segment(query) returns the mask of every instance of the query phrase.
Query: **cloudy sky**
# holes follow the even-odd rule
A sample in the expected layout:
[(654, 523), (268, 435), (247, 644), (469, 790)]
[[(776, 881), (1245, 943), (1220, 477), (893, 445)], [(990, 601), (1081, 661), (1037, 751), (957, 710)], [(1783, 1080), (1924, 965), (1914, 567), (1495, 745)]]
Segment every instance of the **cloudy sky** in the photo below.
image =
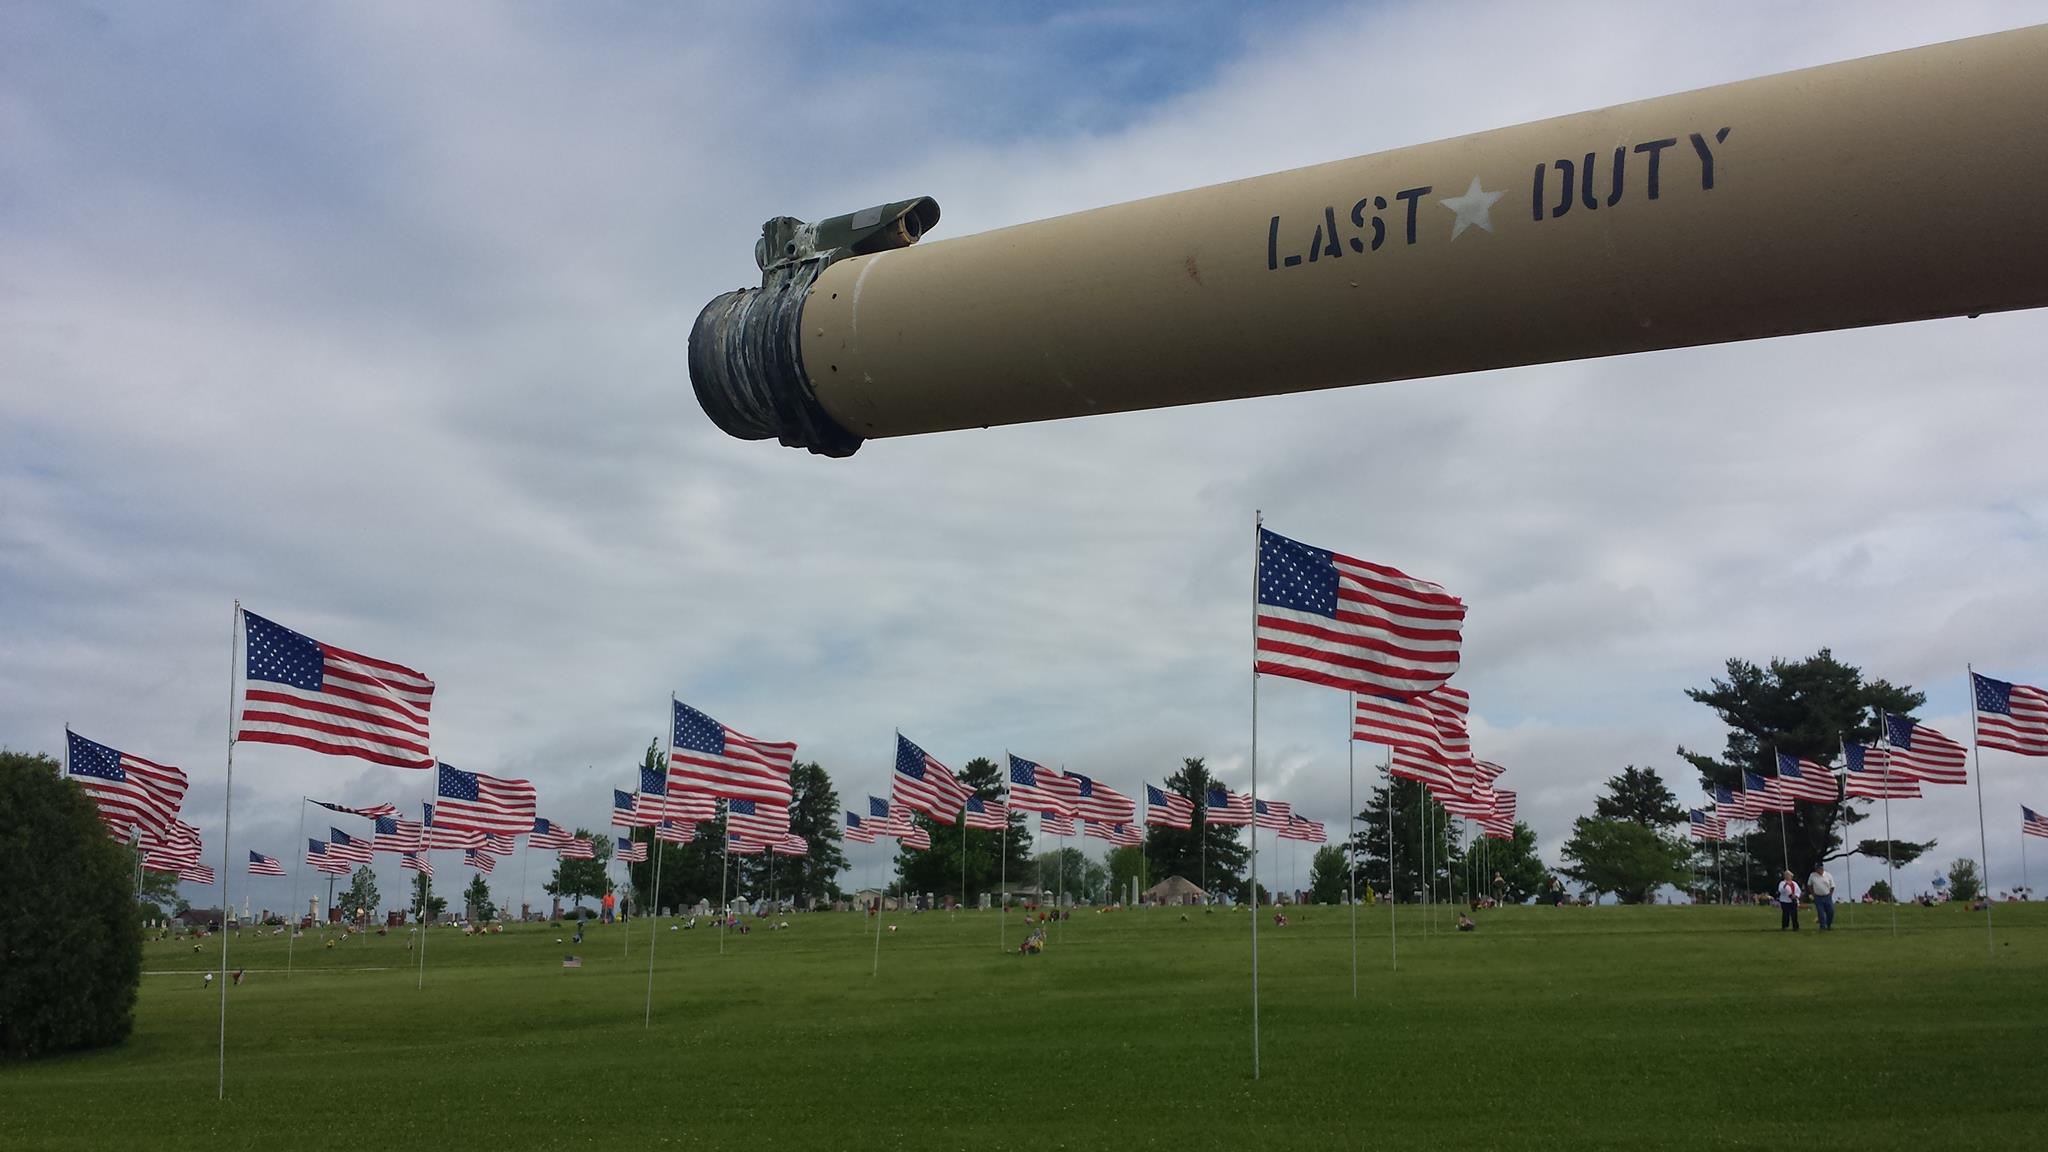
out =
[[(1720, 748), (1714, 716), (1682, 697), (1733, 657), (1804, 656), (1819, 647), (1931, 696), (1925, 719), (1967, 737), (1964, 667), (2048, 682), (2048, 461), (2030, 432), (2048, 413), (2039, 378), (2048, 314), (2001, 315), (1026, 427), (873, 442), (841, 462), (723, 436), (698, 412), (683, 364), (689, 324), (711, 295), (757, 281), (750, 245), (768, 215), (819, 217), (917, 193), (941, 200), (944, 236), (1813, 64), (2048, 20), (2048, 5), (1307, 4), (1281, 9), (1167, 2), (934, 20), (927, 5), (764, 6), (6, 5), (0, 23), (0, 744), (59, 753), (63, 726), (192, 773), (189, 812), (219, 849), (233, 601), (327, 641), (409, 664), (435, 678), (434, 751), (456, 766), (535, 779), (548, 817), (597, 827), (676, 694), (748, 733), (798, 740), (851, 801), (882, 787), (897, 726), (948, 763), (1010, 749), (1132, 789), (1198, 754), (1237, 788), (1248, 784), (1250, 521), (1439, 580), (1470, 602), (1465, 664), (1481, 754), (1504, 763), (1547, 857), (1623, 763), (1656, 766), (1690, 798), (1674, 747)], [(430, 786), (418, 775), (250, 744), (236, 759), (233, 848), (293, 857), (300, 797), (412, 803)], [(1269, 679), (1260, 699), (1261, 790), (1335, 823), (1345, 814), (1344, 697)], [(2048, 808), (2048, 773), (1998, 752), (1985, 761), (1994, 880), (2017, 875), (2019, 804)], [(1975, 793), (1954, 788), (1894, 811), (1899, 836), (1941, 838), (1940, 859), (1977, 851)], [(287, 882), (233, 876), (257, 906), (285, 907)]]

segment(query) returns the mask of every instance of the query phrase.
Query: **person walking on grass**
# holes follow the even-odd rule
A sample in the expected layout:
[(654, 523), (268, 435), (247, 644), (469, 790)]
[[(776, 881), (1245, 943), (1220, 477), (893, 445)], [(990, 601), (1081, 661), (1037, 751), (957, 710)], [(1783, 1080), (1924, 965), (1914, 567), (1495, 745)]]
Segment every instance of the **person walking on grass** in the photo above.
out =
[(1799, 931), (1798, 910), (1801, 890), (1791, 871), (1787, 868), (1782, 874), (1777, 893), (1778, 901), (1781, 912), (1781, 932), (1788, 928), (1794, 931)]
[(1834, 901), (1835, 881), (1822, 862), (1816, 862), (1814, 869), (1808, 878), (1807, 887), (1814, 901), (1818, 931), (1831, 931), (1834, 920)]

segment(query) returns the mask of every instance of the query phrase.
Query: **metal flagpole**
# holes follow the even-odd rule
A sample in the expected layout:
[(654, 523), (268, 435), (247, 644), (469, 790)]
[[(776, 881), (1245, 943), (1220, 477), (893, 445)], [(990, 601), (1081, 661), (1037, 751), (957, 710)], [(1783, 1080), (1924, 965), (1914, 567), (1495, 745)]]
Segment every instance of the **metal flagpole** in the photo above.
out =
[(1255, 510), (1253, 602), (1253, 665), (1251, 681), (1251, 763), (1250, 768), (1253, 817), (1250, 834), (1251, 974), (1252, 1034), (1253, 1077), (1256, 1081), (1260, 1075), (1258, 988), (1258, 961), (1257, 932), (1260, 909), (1257, 899), (1257, 710), (1259, 677), (1257, 666), (1258, 583), (1261, 571), (1259, 550), (1262, 539), (1262, 511)]
[[(999, 924), (999, 953), (1006, 952), (1007, 892), (1007, 857), (1010, 838), (1009, 810), (1006, 806), (999, 848), (999, 885), (996, 901)], [(1009, 756), (1006, 750), (1005, 764)]]
[(234, 603), (231, 620), (230, 663), (230, 704), (228, 712), (228, 738), (222, 845), (221, 884), (222, 905), (220, 926), (222, 938), (219, 1014), (219, 1041), (217, 1099), (225, 1099), (225, 1029), (228, 977), (229, 933), (226, 926), (229, 913), (229, 852), (231, 832), (232, 761), (235, 742), (234, 702), (236, 695), (236, 645), (241, 629), (241, 612), (238, 599)]
[(1397, 934), (1395, 860), (1396, 851), (1394, 829), (1396, 809), (1395, 781), (1391, 774), (1391, 748), (1389, 746), (1385, 768), (1388, 796), (1388, 826), (1389, 868), (1388, 903), (1390, 922), (1390, 956), (1393, 970), (1398, 972), (1398, 943)]
[(1981, 745), (1978, 735), (1978, 713), (1974, 669), (1966, 664), (1966, 681), (1972, 708), (1972, 731), (1980, 830), (1980, 856), (1982, 860), (1982, 883), (1986, 914), (1987, 946), (1991, 955), (1995, 957), (1995, 938), (1992, 919), (1994, 900), (1988, 860), (1988, 839), (1984, 816), (1981, 757)]
[[(287, 980), (292, 972), (294, 947), (299, 928), (299, 915), (296, 911), (299, 879), (304, 867), (304, 850), (299, 850), (300, 859), (293, 869), (293, 892), (290, 910), (290, 921), (287, 931)], [(306, 844), (304, 832), (305, 805), (308, 799), (302, 796), (299, 825), (299, 833), (295, 844)]]
[(1355, 785), (1355, 692), (1347, 695), (1346, 737), (1347, 749), (1347, 826), (1346, 853), (1349, 866), (1350, 943), (1351, 947), (1351, 981), (1353, 998), (1357, 999), (1357, 902), (1355, 824), (1356, 820)]
[(648, 978), (643, 1026), (651, 1029), (651, 997), (654, 978), (656, 945), (658, 941), (659, 913), (658, 893), (661, 874), (662, 847), (666, 842), (656, 835), (654, 856), (655, 868), (651, 887), (653, 904), (650, 916), (650, 936)]
[[(631, 862), (621, 860), (626, 875), (618, 903), (618, 912), (624, 943), (621, 959), (630, 959), (630, 927), (629, 918), (626, 914), (627, 902), (631, 897), (632, 888), (631, 879)], [(616, 839), (614, 839), (614, 852), (616, 856)]]
[[(1781, 870), (1785, 872), (1791, 871), (1789, 865), (1789, 846), (1787, 830), (1788, 818), (1790, 814), (1790, 810), (1782, 810), (1775, 813), (1780, 822), (1781, 838)], [(1773, 764), (1775, 765), (1780, 754), (1774, 743), (1773, 750)]]
[(966, 874), (967, 870), (967, 809), (964, 800), (960, 816), (961, 820), (961, 893), (958, 907), (956, 911), (964, 909), (967, 892)]
[[(1890, 790), (1889, 785), (1890, 759), (1888, 751), (1884, 758), (1884, 770), (1883, 803), (1886, 839), (1887, 885), (1890, 897), (1892, 934), (1896, 937), (1897, 925), (1897, 909), (1898, 905), (1893, 857), (1892, 832), (1889, 817)], [(1879, 712), (1879, 734), (1886, 732), (1884, 715)]]
[[(871, 978), (878, 977), (879, 965), (879, 950), (885, 906), (886, 892), (878, 882), (875, 910), (875, 937), (873, 967), (871, 971)], [(898, 842), (900, 852), (901, 842), (899, 837)], [(894, 821), (893, 811), (890, 821)]]
[(725, 810), (722, 824), (723, 856), (721, 875), (721, 898), (719, 912), (719, 951), (722, 956), (728, 917), (727, 888), (727, 880), (730, 868), (730, 835), (729, 831), (730, 813), (728, 800)]

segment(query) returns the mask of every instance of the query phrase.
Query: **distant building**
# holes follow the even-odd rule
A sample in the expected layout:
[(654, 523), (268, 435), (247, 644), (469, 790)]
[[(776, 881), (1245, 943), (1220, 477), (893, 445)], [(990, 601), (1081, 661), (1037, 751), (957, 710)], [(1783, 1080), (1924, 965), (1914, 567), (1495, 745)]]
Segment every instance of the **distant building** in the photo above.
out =
[(1191, 905), (1207, 903), (1208, 895), (1200, 887), (1177, 875), (1161, 881), (1141, 894), (1141, 902), (1158, 905)]

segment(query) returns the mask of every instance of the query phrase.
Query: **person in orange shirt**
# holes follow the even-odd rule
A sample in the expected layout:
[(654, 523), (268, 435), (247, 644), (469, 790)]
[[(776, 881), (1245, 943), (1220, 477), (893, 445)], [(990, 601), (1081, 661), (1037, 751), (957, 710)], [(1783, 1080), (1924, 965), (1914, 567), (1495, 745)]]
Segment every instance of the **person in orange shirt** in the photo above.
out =
[(614, 917), (615, 897), (613, 893), (607, 892), (601, 897), (603, 922), (608, 924), (613, 922)]

